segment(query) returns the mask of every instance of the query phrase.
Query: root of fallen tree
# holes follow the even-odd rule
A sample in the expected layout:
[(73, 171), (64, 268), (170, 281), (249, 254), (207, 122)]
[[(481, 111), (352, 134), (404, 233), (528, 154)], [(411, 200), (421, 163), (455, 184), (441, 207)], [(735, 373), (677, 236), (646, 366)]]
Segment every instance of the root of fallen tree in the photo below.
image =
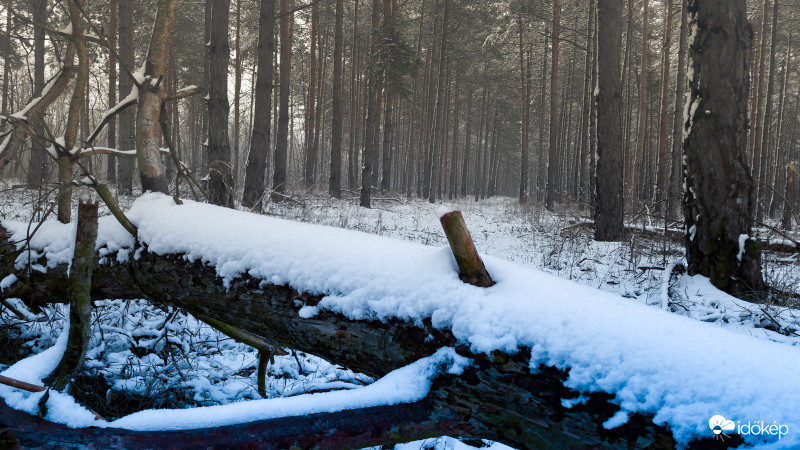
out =
[[(137, 432), (115, 429), (70, 429), (0, 406), (0, 440), (3, 436), (2, 428), (8, 429), (21, 446), (77, 445), (81, 442), (113, 442), (130, 447), (146, 438), (149, 446), (158, 442), (198, 442), (205, 446), (241, 447), (255, 444), (260, 448), (287, 448), (296, 443), (300, 447), (358, 447), (404, 442), (442, 434), (490, 439), (520, 448), (642, 448), (659, 449), (676, 447), (671, 431), (652, 422), (652, 416), (634, 413), (627, 424), (608, 431), (601, 425), (619, 410), (610, 395), (598, 393), (588, 396), (588, 401), (566, 409), (561, 400), (575, 398), (581, 394), (564, 386), (567, 372), (543, 365), (533, 372), (529, 369), (530, 351), (524, 348), (511, 355), (496, 351), (490, 355), (474, 353), (457, 341), (449, 329), (434, 329), (428, 321), (421, 326), (401, 321), (354, 320), (325, 310), (310, 319), (298, 316), (302, 304), (313, 305), (321, 299), (284, 286), (262, 285), (260, 280), (243, 274), (226, 289), (213, 267), (185, 260), (181, 255), (157, 255), (143, 250), (138, 258), (125, 264), (113, 263), (98, 264), (93, 271), (92, 298), (146, 298), (156, 302), (180, 307), (191, 313), (208, 316), (264, 338), (269, 345), (296, 349), (319, 356), (331, 362), (377, 378), (434, 352), (441, 347), (451, 346), (474, 362), (461, 376), (443, 375), (435, 379), (428, 398), (418, 403), (269, 420), (216, 428), (175, 432)], [(0, 227), (0, 268), (3, 274), (16, 273), (20, 279), (1, 294), (3, 298), (18, 297), (32, 306), (68, 300), (65, 267), (59, 266), (44, 274), (33, 271), (32, 279), (12, 269), (17, 254), (7, 232)], [(712, 440), (691, 443), (692, 448), (719, 448)], [(742, 443), (733, 439), (725, 443), (734, 447)]]

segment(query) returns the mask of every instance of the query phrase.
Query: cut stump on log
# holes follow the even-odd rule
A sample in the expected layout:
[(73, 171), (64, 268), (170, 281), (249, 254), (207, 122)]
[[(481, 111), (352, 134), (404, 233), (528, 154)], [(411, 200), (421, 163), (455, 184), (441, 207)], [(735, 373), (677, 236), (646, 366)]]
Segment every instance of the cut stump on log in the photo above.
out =
[(460, 211), (454, 211), (443, 214), (439, 219), (446, 235), (460, 272), (460, 279), (469, 284), (480, 287), (489, 287), (495, 284), (485, 267), (478, 253), (462, 215)]

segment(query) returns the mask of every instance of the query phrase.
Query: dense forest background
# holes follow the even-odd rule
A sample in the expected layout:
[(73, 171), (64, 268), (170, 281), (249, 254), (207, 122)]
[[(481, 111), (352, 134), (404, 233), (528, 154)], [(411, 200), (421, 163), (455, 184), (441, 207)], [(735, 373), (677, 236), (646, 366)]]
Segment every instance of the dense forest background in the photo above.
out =
[[(256, 122), (259, 9), (274, 2), (232, 0), (225, 18), (230, 54), (226, 82), (230, 106), (229, 161), (234, 198), (241, 199), (255, 130), (270, 127), (265, 186), (296, 193), (327, 189), (332, 174), (338, 177), (345, 191), (358, 191), (366, 153), (370, 153), (371, 187), (395, 196), (454, 197), (518, 196), (543, 202), (591, 204), (595, 138), (590, 124), (595, 111), (591, 95), (596, 77), (596, 12), (593, 2), (565, 0), (543, 2), (519, 1), (399, 0), (343, 2), (343, 34), (336, 35), (335, 2), (271, 4), (278, 18), (273, 27), (275, 50), (286, 40), (291, 49), (288, 88), (288, 127), (285, 183), (273, 184), (274, 152), (277, 147), (282, 58), (273, 50), (270, 124)], [(624, 188), (629, 213), (678, 213), (681, 180), (679, 154), (683, 127), (687, 32), (685, 6), (682, 1), (628, 0), (624, 8), (622, 57)], [(797, 4), (748, 1), (748, 16), (754, 35), (751, 53), (750, 125), (747, 154), (757, 183), (757, 217), (780, 217), (785, 209), (787, 165), (798, 158), (800, 90), (792, 22), (797, 15)], [(67, 26), (69, 16), (61, 2), (8, 0), (3, 5), (3, 113), (19, 111), (58, 67), (63, 37), (54, 32)], [(212, 1), (178, 3), (175, 38), (164, 83), (172, 90), (191, 85), (205, 87), (209, 84), (208, 55), (204, 47), (214, 25), (225, 25), (211, 16)], [(119, 49), (128, 51), (133, 71), (143, 63), (157, 6), (155, 1), (86, 1), (84, 7), (93, 24)], [(130, 86), (104, 47), (89, 44), (90, 74), (80, 117), (80, 136), (85, 137), (101, 122), (105, 111), (129, 94)], [(203, 96), (194, 96), (167, 105), (172, 138), (180, 159), (200, 179), (214, 166), (205, 149), (208, 119)], [(133, 180), (130, 164), (118, 164), (113, 157), (93, 156), (88, 163), (96, 173), (130, 192)], [(94, 145), (131, 150), (130, 127), (112, 124), (133, 119), (122, 114), (103, 130)], [(341, 76), (341, 168), (331, 166), (331, 125), (334, 114), (333, 83)], [(42, 157), (27, 144), (23, 153), (3, 175), (33, 182)], [(62, 95), (48, 110), (45, 120), (55, 136), (63, 134), (70, 98)], [(369, 80), (376, 82), (376, 109), (370, 117)], [(334, 51), (338, 38), (343, 64), (336, 72)], [(280, 36), (280, 20), (288, 18), (288, 34)], [(133, 44), (127, 43), (124, 33), (132, 34)]]

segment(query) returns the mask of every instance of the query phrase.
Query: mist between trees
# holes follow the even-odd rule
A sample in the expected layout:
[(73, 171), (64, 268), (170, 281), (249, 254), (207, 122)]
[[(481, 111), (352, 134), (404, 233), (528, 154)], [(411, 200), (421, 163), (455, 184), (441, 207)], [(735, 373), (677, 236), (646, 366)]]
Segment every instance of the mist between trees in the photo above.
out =
[[(717, 286), (736, 294), (762, 288), (758, 247), (739, 243), (755, 225), (791, 229), (797, 225), (800, 95), (794, 27), (799, 5), (766, 1), (580, 0), (474, 2), (463, 0), (319, 0), (216, 0), (194, 1), (162, 0), (7, 0), (0, 7), (2, 75), (2, 179), (35, 187), (44, 182), (58, 192), (60, 220), (69, 221), (71, 181), (91, 176), (88, 184), (110, 184), (123, 194), (148, 190), (176, 193), (227, 206), (239, 205), (258, 211), (266, 201), (294, 201), (312, 192), (350, 198), (369, 208), (374, 198), (424, 198), (430, 200), (511, 196), (528, 205), (557, 212), (564, 207), (577, 208), (595, 221), (597, 240), (621, 240), (626, 227), (638, 223), (685, 231), (689, 271), (710, 276)], [(727, 41), (709, 26), (724, 14), (738, 18)]]

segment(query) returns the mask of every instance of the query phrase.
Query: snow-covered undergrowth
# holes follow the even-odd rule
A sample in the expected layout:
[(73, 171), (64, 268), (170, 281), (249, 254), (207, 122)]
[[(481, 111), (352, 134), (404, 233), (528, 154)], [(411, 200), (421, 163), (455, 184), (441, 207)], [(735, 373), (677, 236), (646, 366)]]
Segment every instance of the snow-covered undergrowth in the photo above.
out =
[[(301, 206), (269, 205), (268, 214), (355, 229), (435, 246), (423, 246), (351, 232), (270, 219), (193, 203), (177, 206), (167, 197), (146, 196), (135, 203), (129, 215), (152, 252), (182, 252), (215, 265), (221, 277), (231, 279), (244, 272), (280, 284), (287, 283), (300, 290), (327, 295), (319, 306), (356, 318), (402, 318), (414, 321), (431, 318), (435, 326), (450, 327), (456, 336), (477, 351), (500, 349), (512, 352), (519, 346), (532, 347), (532, 369), (540, 363), (571, 369), (567, 386), (586, 392), (602, 391), (614, 394), (622, 410), (608, 426), (623, 424), (629, 412), (644, 411), (655, 414), (655, 422), (669, 425), (681, 441), (709, 436), (708, 418), (718, 413), (740, 420), (777, 421), (800, 431), (795, 405), (800, 401), (800, 386), (795, 311), (782, 306), (769, 309), (737, 300), (716, 291), (704, 279), (683, 277), (666, 285), (662, 272), (651, 269), (681, 255), (675, 244), (663, 255), (660, 239), (623, 243), (598, 243), (590, 240), (578, 217), (571, 219), (518, 208), (509, 200), (454, 204), (464, 215), (481, 252), (505, 258), (487, 257), (485, 263), (498, 284), (484, 291), (461, 284), (438, 223), (437, 207), (418, 203), (382, 203), (381, 208), (367, 211), (344, 203), (321, 200)], [(52, 261), (66, 261), (70, 252), (54, 242), (69, 242), (70, 227), (52, 225), (51, 247), (33, 242)], [(103, 222), (101, 249), (122, 244), (123, 238), (112, 222)], [(797, 276), (797, 260), (767, 262), (779, 268), (773, 272), (788, 280)], [(800, 443), (794, 432), (777, 443), (789, 447)], [(5, 220), (3, 225), (22, 234), (26, 224)], [(588, 286), (583, 287), (542, 273), (531, 266)], [(750, 435), (751, 444), (765, 442)], [(660, 310), (663, 304), (674, 314)]]
[[(107, 418), (115, 418), (141, 409), (158, 408), (179, 408), (228, 404), (243, 400), (261, 399), (256, 387), (257, 350), (236, 342), (180, 311), (160, 309), (144, 300), (106, 300), (95, 302), (92, 333), (87, 358), (85, 375), (76, 386), (81, 396), (96, 395), (107, 397), (107, 403), (94, 406), (97, 412)], [(356, 388), (371, 383), (372, 379), (298, 351), (294, 355), (276, 356), (268, 368), (266, 387), (267, 398), (292, 396), (315, 391)], [(41, 321), (26, 323), (4, 310), (2, 318), (6, 331), (16, 334), (25, 329), (25, 335), (10, 336), (23, 343), (17, 351), (19, 356), (38, 353), (54, 344), (62, 330), (67, 312), (66, 305), (55, 305), (41, 314)]]

